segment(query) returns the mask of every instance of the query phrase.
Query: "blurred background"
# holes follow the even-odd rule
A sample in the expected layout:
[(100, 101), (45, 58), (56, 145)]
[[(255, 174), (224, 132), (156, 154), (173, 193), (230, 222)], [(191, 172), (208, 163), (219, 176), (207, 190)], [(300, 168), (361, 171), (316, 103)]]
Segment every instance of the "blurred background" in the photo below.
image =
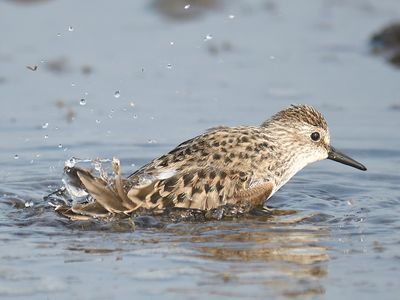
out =
[[(400, 9), (397, 1), (346, 1), (334, 0), (298, 2), (282, 1), (167, 0), (103, 2), (3, 0), (0, 4), (0, 92), (2, 107), (0, 114), (1, 160), (15, 165), (14, 158), (17, 154), (22, 165), (32, 162), (39, 168), (54, 158), (63, 162), (67, 156), (89, 157), (100, 156), (149, 157), (163, 151), (163, 144), (168, 148), (215, 125), (259, 124), (277, 111), (293, 103), (306, 103), (315, 105), (327, 116), (334, 139), (346, 138), (346, 131), (352, 130), (351, 138), (363, 143), (372, 130), (380, 138), (391, 139), (392, 133), (381, 129), (375, 131), (381, 122), (387, 122), (386, 126), (396, 125), (380, 114), (400, 105), (398, 84), (400, 73), (381, 59), (371, 55), (369, 42), (370, 36), (397, 19)], [(140, 144), (146, 147), (136, 152), (132, 146)], [(387, 116), (394, 119), (397, 113)], [(339, 141), (346, 148), (346, 141)]]
[[(393, 299), (398, 291), (399, 215), (400, 109), (399, 28), (394, 25), (400, 18), (399, 0), (309, 0), (305, 1), (275, 0), (154, 0), (118, 1), (16, 0), (0, 0), (0, 226), (0, 297), (61, 298), (102, 298), (130, 295), (144, 298), (162, 294), (169, 299), (181, 295), (194, 299), (202, 297), (232, 297), (325, 298), (352, 297)], [(328, 119), (333, 144), (366, 165), (369, 169), (366, 174), (328, 161), (318, 163), (301, 172), (271, 200), (271, 206), (299, 210), (295, 217), (306, 216), (311, 218), (289, 227), (283, 218), (268, 224), (264, 220), (206, 225), (172, 225), (164, 232), (120, 230), (101, 225), (73, 225), (57, 216), (42, 199), (61, 185), (64, 162), (73, 156), (85, 159), (120, 157), (124, 173), (128, 174), (150, 160), (168, 151), (179, 143), (217, 125), (257, 125), (289, 104), (315, 105)]]

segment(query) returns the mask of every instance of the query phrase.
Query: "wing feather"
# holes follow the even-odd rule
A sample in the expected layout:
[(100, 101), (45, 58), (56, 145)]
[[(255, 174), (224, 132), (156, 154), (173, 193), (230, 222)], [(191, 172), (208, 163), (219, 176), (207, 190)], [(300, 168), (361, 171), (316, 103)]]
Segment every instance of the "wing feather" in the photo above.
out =
[[(161, 212), (170, 207), (187, 208), (205, 210), (214, 209), (227, 204), (250, 204), (250, 206), (260, 206), (269, 197), (273, 190), (273, 183), (269, 182), (259, 184), (253, 187), (249, 183), (254, 182), (251, 173), (247, 174), (242, 171), (228, 170), (213, 167), (199, 168), (194, 168), (179, 172), (168, 178), (154, 176), (147, 180), (140, 180), (140, 178), (131, 178), (137, 183), (127, 189), (128, 180), (122, 179), (119, 163), (113, 165), (115, 177), (107, 180), (93, 176), (90, 172), (77, 169), (76, 173), (82, 185), (93, 198), (93, 202), (82, 204), (74, 204), (71, 209), (57, 208), (60, 213), (73, 219), (81, 219), (85, 217), (106, 217), (112, 214), (122, 213), (127, 214), (136, 210), (141, 207)], [(82, 218), (77, 216), (81, 214)]]

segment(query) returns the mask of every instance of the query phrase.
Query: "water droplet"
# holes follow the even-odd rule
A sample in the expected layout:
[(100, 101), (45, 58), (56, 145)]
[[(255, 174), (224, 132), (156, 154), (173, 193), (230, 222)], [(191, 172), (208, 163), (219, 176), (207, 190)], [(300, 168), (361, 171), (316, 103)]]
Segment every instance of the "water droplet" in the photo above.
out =
[(76, 158), (74, 157), (71, 158), (64, 163), (65, 167), (67, 167), (71, 168), (75, 166), (77, 162)]
[(81, 106), (85, 106), (86, 104), (86, 100), (83, 98), (82, 98), (79, 103)]
[(172, 64), (167, 64), (167, 69), (172, 69)]
[(184, 6), (185, 11), (186, 10), (190, 8), (190, 4), (188, 4)]
[(204, 41), (208, 41), (214, 38), (213, 37), (211, 34), (207, 34), (204, 39)]
[(150, 144), (154, 144), (158, 142), (157, 141), (153, 139), (148, 139), (148, 141), (146, 141)]
[(137, 113), (136, 115), (135, 113), (133, 116), (133, 119), (137, 119), (138, 117)]
[(170, 45), (173, 46), (174, 44), (173, 40), (172, 42), (171, 40)]
[(75, 87), (76, 84), (75, 83), (71, 83), (71, 86), (74, 87)]
[(102, 122), (98, 119), (96, 119), (96, 123), (99, 124)]
[(275, 56), (271, 55), (269, 58), (269, 59), (274, 60), (277, 58)]
[(95, 160), (94, 162), (93, 160), (93, 164), (96, 171), (100, 172), (102, 169), (102, 165), (100, 161), (99, 160)]
[(57, 37), (61, 37), (61, 33), (57, 33)]
[(44, 139), (48, 139), (49, 137), (50, 136), (46, 135), (45, 134)]
[(59, 143), (58, 148), (62, 148), (63, 147), (61, 143), (60, 145)]
[(19, 155), (17, 154), (15, 154), (14, 157), (15, 160), (19, 159)]
[(135, 107), (135, 103), (134, 102), (130, 102), (129, 106), (130, 104), (130, 107), (134, 108)]
[(68, 29), (69, 32), (73, 32), (74, 30), (75, 29), (71, 26), (69, 26)]
[(49, 124), (48, 122), (47, 122), (43, 124), (42, 127), (44, 129), (48, 128)]
[(120, 98), (120, 91), (116, 90), (118, 91), (115, 91), (114, 96), (116, 98)]
[(134, 167), (136, 166), (135, 163), (131, 163), (131, 166)]
[(229, 14), (229, 19), (234, 19), (235, 17), (235, 15), (231, 14), (230, 16)]
[(26, 208), (31, 207), (33, 206), (33, 202), (31, 201), (27, 202), (25, 202), (25, 206)]

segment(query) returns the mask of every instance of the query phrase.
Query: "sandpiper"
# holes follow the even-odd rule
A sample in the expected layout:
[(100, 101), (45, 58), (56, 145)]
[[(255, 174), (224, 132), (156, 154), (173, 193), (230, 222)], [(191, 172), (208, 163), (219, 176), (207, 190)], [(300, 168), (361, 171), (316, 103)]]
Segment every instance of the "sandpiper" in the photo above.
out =
[(322, 114), (309, 105), (293, 105), (276, 114), (259, 126), (222, 127), (212, 128), (203, 134), (182, 143), (168, 153), (148, 163), (126, 178), (122, 178), (119, 161), (115, 158), (112, 163), (114, 175), (110, 178), (103, 176), (95, 177), (90, 171), (76, 167), (66, 168), (66, 172), (77, 187), (88, 194), (86, 203), (75, 203), (71, 206), (59, 205), (55, 208), (58, 212), (72, 219), (82, 219), (94, 217), (105, 217), (117, 214), (128, 215), (140, 209), (162, 212), (168, 208), (183, 208), (205, 210), (210, 210), (226, 205), (244, 204), (250, 207), (260, 207), (296, 173), (310, 163), (327, 158), (365, 171), (365, 166), (340, 152), (331, 146), (328, 126)]

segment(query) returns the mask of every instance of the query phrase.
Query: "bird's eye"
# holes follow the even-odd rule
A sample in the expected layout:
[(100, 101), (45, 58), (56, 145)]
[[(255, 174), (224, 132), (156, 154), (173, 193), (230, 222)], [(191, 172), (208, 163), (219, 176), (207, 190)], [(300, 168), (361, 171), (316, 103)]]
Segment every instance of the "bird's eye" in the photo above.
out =
[(311, 139), (314, 141), (319, 141), (320, 139), (320, 133), (318, 132), (313, 132), (311, 135)]

